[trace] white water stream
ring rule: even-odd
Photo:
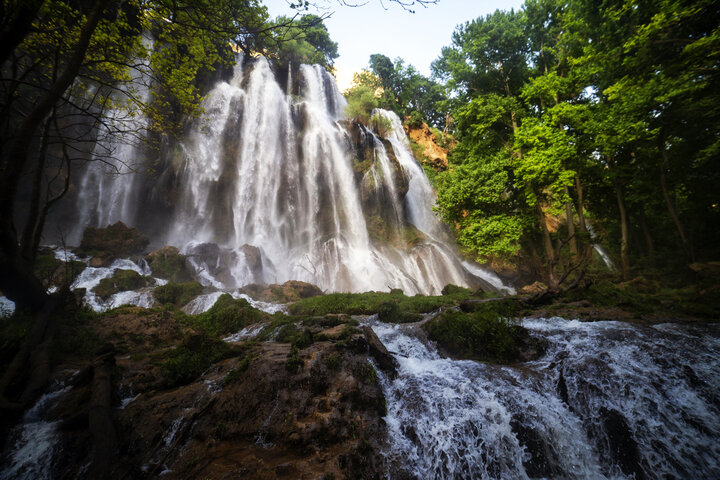
[[[554,319],[525,319],[522,325],[551,342],[546,355],[537,361],[514,366],[495,366],[444,358],[430,345],[418,339],[416,326],[377,323],[371,326],[399,363],[399,376],[394,380],[381,376],[388,407],[387,421],[390,443],[385,451],[388,478],[447,479],[516,479],[539,478],[578,479],[660,478],[720,478],[720,328],[671,325],[639,327],[619,322],[583,322]]]

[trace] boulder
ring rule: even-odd
[[[149,244],[149,239],[136,228],[127,226],[121,222],[117,222],[104,228],[97,228],[89,227],[84,231],[80,246],[75,250],[79,254],[88,256],[97,257],[95,264],[105,266],[115,258],[120,258],[142,254]]]
[[[145,258],[154,276],[160,278],[165,279],[171,282],[179,283],[190,282],[193,278],[192,268],[188,263],[184,255],[181,255],[176,247],[170,246],[166,246],[147,255]]]
[[[375,360],[380,369],[392,378],[397,377],[397,370],[398,366],[397,362],[377,336],[373,330],[368,326],[363,326],[362,331],[368,344],[370,354]]]
[[[240,293],[243,293],[258,301],[286,303],[293,302],[303,299],[325,294],[320,288],[310,283],[294,280],[290,280],[281,285],[273,284],[269,285],[253,284],[246,285],[240,289]]]

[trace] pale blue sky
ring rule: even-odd
[[[348,88],[354,72],[366,67],[370,54],[381,53],[393,59],[400,57],[426,75],[430,75],[430,63],[440,55],[442,47],[450,45],[452,34],[456,26],[499,9],[504,10],[520,8],[524,0],[439,0],[436,5],[429,5],[426,9],[416,5],[414,14],[405,11],[393,1],[368,0],[365,6],[355,8],[339,6],[335,0],[324,0],[330,9],[318,12],[312,9],[310,13],[332,12],[332,16],[325,21],[332,39],[338,43],[340,56],[335,62],[338,81],[341,89]],[[263,0],[271,16],[292,15],[293,11],[288,8],[288,0]]]

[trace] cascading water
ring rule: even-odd
[[[534,334],[546,338],[550,345],[544,358],[516,366],[496,366],[444,358],[418,336],[417,326],[373,324],[372,328],[400,364],[396,380],[381,378],[388,406],[386,419],[390,442],[386,451],[386,469],[389,478],[446,479],[452,478],[497,479],[558,478],[568,479],[607,478],[720,478],[720,447],[716,440],[720,425],[720,330],[717,326],[693,327],[666,324],[643,328],[619,322],[584,322],[555,319],[525,319],[522,324]]]
[[[281,283],[288,280],[308,281],[327,291],[362,291],[400,288],[407,294],[437,294],[447,284],[495,287],[463,266],[433,212],[434,193],[418,162],[411,155],[399,117],[389,112],[378,111],[393,123],[388,139],[381,140],[363,126],[343,120],[345,102],[332,76],[320,67],[305,65],[288,73],[288,88],[280,87],[267,59],[239,59],[231,79],[217,83],[203,101],[204,116],[190,125],[184,138],[159,154],[157,179],[172,179],[168,192],[159,192],[164,181],[135,183],[124,177],[106,180],[99,168],[89,168],[84,176],[78,204],[88,224],[97,227],[119,220],[142,227],[141,217],[151,224],[153,245],[177,245],[195,267],[202,282],[227,291],[251,283]],[[353,130],[368,142],[364,148],[355,142]],[[406,237],[410,225],[420,232],[407,242]],[[162,205],[132,199],[163,199]],[[363,166],[358,157],[369,156],[370,166]],[[74,238],[78,238],[85,224],[79,226]],[[137,191],[152,188],[152,194]]]

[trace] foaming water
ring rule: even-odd
[[[421,341],[417,326],[376,324],[371,326],[399,363],[399,376],[394,380],[380,376],[389,408],[386,420],[390,442],[386,450],[386,469],[390,478],[472,478],[497,479],[554,478],[667,478],[720,478],[720,448],[717,439],[720,428],[720,330],[717,326],[695,327],[671,325],[643,328],[617,322],[586,323],[557,319],[526,319],[522,324],[534,334],[550,341],[547,354],[538,361],[510,367],[444,359],[428,343]]]
[[[46,414],[70,388],[62,385],[55,385],[51,392],[45,394],[25,413],[22,423],[11,432],[8,441],[13,442],[13,446],[8,451],[7,457],[2,459],[2,466],[0,466],[0,480],[22,480],[26,479],[49,480],[53,478],[52,467],[53,459],[59,448],[58,441],[59,437],[58,428],[60,421],[50,421],[45,418]]]

